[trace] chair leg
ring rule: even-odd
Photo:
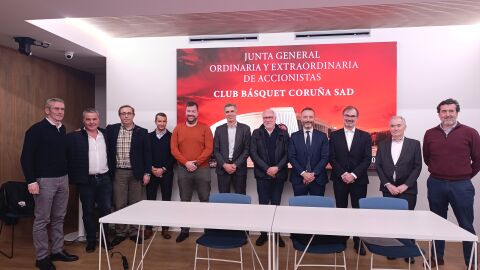
[[[253,270],[255,270],[255,262],[254,255],[254,251],[252,247],[250,247],[251,251],[252,260]]]
[[[344,270],[347,270],[346,261],[346,256],[345,251],[342,251],[343,257],[343,262]]]
[[[194,270],[196,270],[197,263],[198,257],[198,246],[200,245],[196,244],[195,255]]]
[[[289,257],[290,245],[288,244],[287,250],[286,265],[286,270],[288,270]]]
[[[337,268],[337,253],[334,253],[334,265],[335,263],[334,269],[336,270]]]
[[[357,259],[356,266],[356,270],[358,270],[359,264],[360,252],[357,252]],[[362,240],[360,240],[359,243],[359,247],[363,246],[362,245]]]
[[[206,269],[210,270],[210,254],[209,250],[210,250],[207,246],[207,252],[208,264],[208,268]]]
[[[242,247],[238,248],[240,249],[240,256],[241,270],[243,270],[243,258]]]
[[[13,257],[14,242],[15,224],[12,224],[11,235],[11,241],[10,250],[10,254],[5,253],[5,252],[0,250],[0,254],[1,254],[8,258],[8,259],[12,259]],[[2,221],[1,220],[0,231],[0,235],[3,228],[4,222]]]
[[[372,252],[371,254],[371,258],[370,262],[371,260],[371,264],[370,267],[371,265],[370,270],[374,269],[373,268],[373,256],[374,256]]]

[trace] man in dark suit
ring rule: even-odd
[[[226,104],[224,107],[224,112],[226,117],[227,123],[219,126],[216,128],[214,138],[214,154],[217,164],[216,170],[218,183],[218,188],[220,193],[229,193],[231,185],[233,184],[234,192],[241,194],[246,194],[247,160],[249,153],[251,134],[249,126],[241,123],[237,122],[236,118],[237,112],[237,108],[235,104]]]
[[[173,183],[173,165],[175,160],[171,152],[170,145],[172,133],[166,128],[167,124],[167,115],[164,113],[157,113],[155,119],[156,129],[148,134],[148,137],[151,149],[152,159],[151,178],[149,183],[147,184],[146,189],[147,200],[156,200],[159,186],[161,189],[162,201],[170,201],[171,199]],[[164,239],[170,239],[171,237],[168,231],[170,227],[166,226],[162,226],[162,230],[161,234]],[[146,226],[145,238],[149,238],[152,234],[152,226]]]
[[[266,204],[279,205],[281,201],[281,196],[283,191],[284,183],[288,177],[287,166],[287,156],[289,137],[287,132],[275,124],[276,120],[276,116],[273,110],[269,109],[262,112],[263,123],[259,128],[254,130],[252,134],[250,149],[250,153],[254,166],[254,174],[257,181],[257,190],[260,204]],[[262,246],[267,240],[267,233],[262,231],[260,236],[256,241],[256,246]],[[279,246],[284,248],[285,244],[280,237],[279,240]]]
[[[308,195],[312,195],[323,196],[325,191],[325,186],[328,181],[327,174],[325,168],[328,162],[329,154],[329,146],[328,139],[325,133],[314,129],[315,113],[311,107],[305,107],[301,113],[301,121],[303,129],[292,134],[289,145],[288,156],[292,167],[291,180],[294,193],[295,196]]]
[[[351,204],[353,208],[359,208],[359,199],[366,197],[367,191],[367,186],[369,182],[367,171],[371,163],[372,155],[372,142],[369,133],[356,128],[356,124],[359,114],[358,109],[352,106],[346,106],[343,111],[344,128],[333,132],[330,137],[330,163],[332,167],[331,179],[333,183],[335,198],[337,207],[342,208],[348,207],[348,198],[350,195]],[[354,236],[354,248],[359,251],[358,247],[359,239]],[[361,247],[359,255],[365,255],[365,251]]]
[[[118,112],[121,123],[111,125],[107,125],[108,150],[111,157],[111,164],[109,167],[114,170],[113,195],[113,200],[116,211],[129,205],[131,205],[141,200],[144,186],[148,184],[150,180],[152,162],[152,158],[146,129],[139,126],[135,125],[133,121],[135,114],[134,108],[129,105],[124,105],[119,108]],[[118,245],[129,236],[132,241],[136,241],[137,230],[136,226],[129,226],[121,224],[117,224],[117,235],[112,241],[113,246]],[[139,241],[144,241],[140,236]]]
[[[417,198],[417,179],[420,174],[422,166],[422,162],[420,142],[414,139],[406,138],[404,134],[406,127],[406,123],[404,118],[400,116],[393,116],[390,121],[390,127],[391,139],[386,140],[381,142],[378,147],[375,164],[381,184],[380,189],[385,197],[393,197],[402,198],[408,201],[409,209],[414,210]]]
[[[390,197],[401,198],[407,200],[409,210],[414,210],[417,198],[417,179],[420,174],[422,166],[422,161],[420,145],[420,141],[404,137],[404,133],[406,128],[406,120],[401,116],[393,116],[389,122],[391,138],[383,141],[379,144],[375,161],[376,169],[381,183],[380,188],[384,197]],[[415,263],[415,257],[404,258],[406,262]],[[386,257],[389,259],[395,259],[392,257]]]
[[[88,108],[83,111],[83,123],[84,127],[80,130],[74,131],[67,135],[67,143],[68,173],[70,182],[76,184],[78,193],[82,204],[83,222],[85,228],[87,241],[86,248],[86,253],[91,253],[95,251],[96,247],[98,223],[98,218],[110,214],[112,207],[112,183],[108,164],[109,158],[107,148],[107,140],[106,133],[104,129],[99,128],[99,114],[97,110],[92,108]],[[95,204],[97,207],[98,213],[98,217],[95,216]],[[104,224],[105,233],[108,231],[108,224]]]

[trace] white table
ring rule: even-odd
[[[370,209],[332,208],[308,207],[278,206],[276,210],[274,221],[272,227],[272,233],[293,233],[316,234],[347,236],[413,239],[423,241],[439,240],[452,241],[469,241],[473,243],[474,263],[474,268],[477,269],[477,247],[478,237],[463,229],[451,222],[429,211],[388,210]]]
[[[270,205],[242,204],[216,203],[187,202],[173,201],[150,201],[144,200],[108,215],[100,219],[100,240],[104,239],[103,223],[141,225],[183,227],[203,228],[236,230],[253,231],[265,231],[269,233],[269,250],[268,269],[271,269],[272,257],[271,249],[273,245],[271,239],[271,228],[275,213],[276,206]],[[99,270],[101,269],[101,247],[99,250]],[[148,249],[144,253],[142,244],[142,261]],[[136,246],[134,255],[133,270],[135,265]],[[107,260],[110,270],[110,264],[107,251]]]

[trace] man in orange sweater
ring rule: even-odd
[[[177,125],[173,132],[171,140],[171,150],[173,155],[178,162],[179,166],[178,173],[178,184],[181,201],[191,201],[194,189],[196,189],[200,202],[207,202],[209,197],[211,186],[211,177],[209,165],[209,161],[213,150],[213,136],[209,127],[205,124],[198,122],[198,104],[190,100],[186,105],[186,123],[182,123]],[[176,242],[183,242],[189,235],[189,228],[182,227],[180,234],[176,237]]]

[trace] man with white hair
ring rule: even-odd
[[[281,196],[283,191],[284,183],[288,177],[287,166],[287,153],[289,140],[289,136],[287,132],[283,130],[276,124],[276,116],[274,110],[268,109],[262,113],[263,124],[259,128],[254,130],[251,138],[250,149],[250,154],[251,158],[254,163],[254,174],[257,181],[257,190],[260,204],[266,204],[279,205],[281,201]],[[260,237],[256,240],[256,245],[261,246],[267,241],[267,233],[262,231]],[[284,248],[285,244],[280,237],[279,240],[279,246]]]

